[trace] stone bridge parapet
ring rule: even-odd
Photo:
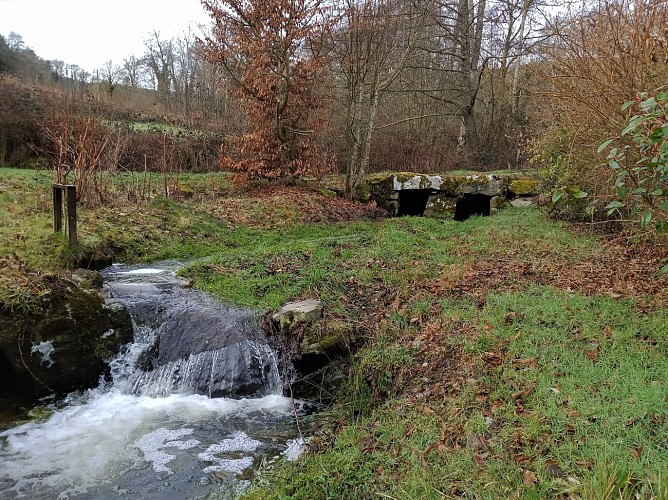
[[[472,215],[489,215],[506,206],[528,206],[538,204],[540,196],[540,175],[534,172],[497,171],[488,173],[476,172],[454,172],[442,174],[423,174],[410,172],[382,173],[369,176],[358,186],[357,195],[362,201],[375,201],[378,206],[386,210],[393,216],[418,215],[448,219],[463,220]]]

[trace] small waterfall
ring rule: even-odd
[[[188,394],[201,394],[214,398],[218,397],[259,396],[281,393],[281,382],[275,357],[269,346],[251,341],[243,341],[227,347],[191,355],[187,358],[172,361],[151,371],[137,371],[131,378],[129,393],[142,396],[163,397],[173,393]]]
[[[198,291],[179,288],[179,281],[169,274],[161,274],[150,268],[145,274],[134,271],[125,271],[117,267],[107,272],[107,294],[111,300],[121,301],[130,311],[135,325],[135,343],[112,364],[112,372],[122,376],[114,376],[114,386],[130,394],[154,397],[165,397],[171,394],[201,394],[210,397],[259,397],[269,394],[281,394],[282,386],[275,356],[263,337],[251,310],[231,308]],[[113,371],[114,364],[124,369]]]
[[[253,467],[282,455],[293,460],[303,444],[295,427],[293,402],[281,395],[282,385],[275,356],[257,324],[254,311],[228,307],[198,291],[181,288],[172,264],[156,269],[135,269],[116,266],[104,273],[106,298],[124,303],[133,317],[135,340],[110,362],[111,380],[103,380],[97,389],[69,396],[65,405],[51,406],[52,415],[45,420],[31,422],[0,432],[0,500],[27,498],[137,498],[157,500],[191,498],[234,498],[250,484]]]

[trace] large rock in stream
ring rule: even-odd
[[[99,383],[100,377],[108,371],[108,360],[117,353],[122,345],[132,341],[133,329],[130,317],[126,309],[120,304],[106,304],[97,290],[84,288],[74,281],[53,277],[48,287],[28,310],[11,310],[0,305],[0,376],[3,382],[0,386],[0,395],[21,397],[27,399],[38,398],[54,393],[62,395],[75,390],[93,387]]]
[[[280,378],[275,357],[257,321],[257,311],[238,308],[224,304],[200,291],[187,288],[166,269],[129,269],[118,267],[107,272],[108,282],[105,286],[105,294],[109,300],[120,301],[128,307],[138,329],[138,341],[146,346],[139,356],[135,365],[137,369],[126,389],[129,393],[160,397],[176,392],[202,394],[211,397],[253,397],[280,392]]]

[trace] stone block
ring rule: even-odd
[[[272,321],[278,325],[281,331],[288,331],[302,323],[309,323],[317,320],[321,318],[323,314],[323,309],[322,304],[319,300],[311,299],[302,301],[287,303],[278,311],[272,315]]]
[[[447,219],[453,219],[457,202],[456,198],[443,194],[437,194],[429,197],[424,214],[424,216],[429,217]]]

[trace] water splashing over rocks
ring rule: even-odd
[[[177,263],[146,268],[113,267],[104,272],[106,300],[124,304],[132,315],[135,337],[110,363],[110,379],[103,380],[97,389],[70,395],[65,404],[50,405],[51,416],[43,421],[34,421],[0,432],[0,500],[19,498],[109,498],[177,499],[216,495],[221,498],[233,498],[248,485],[257,464],[291,452],[298,439],[291,402],[281,395],[282,386],[274,355],[256,322],[254,311],[228,307],[196,290],[182,288],[174,273]]]

